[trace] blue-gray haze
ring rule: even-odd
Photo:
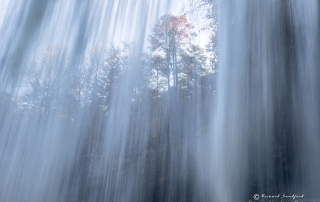
[[[249,201],[255,193],[261,196],[303,195],[304,199],[320,199],[320,150],[320,85],[319,50],[320,38],[319,13],[320,3],[316,0],[201,0],[198,12],[208,12],[210,38],[206,50],[197,46],[172,45],[154,52],[151,37],[157,21],[166,14],[180,9],[181,2],[165,0],[13,0],[9,2],[4,0],[6,9],[0,17],[0,202],[116,201]]]

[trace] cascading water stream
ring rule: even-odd
[[[0,121],[0,201],[12,202],[19,201],[131,201],[193,200],[210,197],[210,193],[196,190],[199,183],[196,179],[196,169],[203,169],[202,162],[195,166],[197,152],[204,153],[200,143],[192,143],[195,136],[201,134],[202,114],[201,110],[182,103],[177,89],[170,85],[170,69],[168,82],[170,90],[163,87],[154,95],[155,90],[151,91],[148,80],[152,61],[142,53],[148,48],[147,40],[152,27],[161,16],[179,9],[179,2],[162,1],[119,1],[103,1],[99,0],[89,1],[32,0],[28,1],[17,0],[9,2],[5,15],[1,20],[0,81],[1,98]],[[183,24],[185,18],[171,18]],[[200,102],[199,96],[194,96],[192,102]],[[201,181],[206,181],[203,176]]]
[[[211,20],[218,11],[218,49],[215,44],[207,46],[207,51],[191,42],[193,27],[184,15],[176,17],[165,13],[178,13],[183,1],[137,0],[28,0],[2,1],[5,10],[0,17],[0,202],[88,201],[249,201],[255,193],[263,200],[263,194],[271,196],[284,195],[304,195],[303,199],[320,199],[320,171],[319,145],[320,124],[319,41],[319,3],[315,0],[256,1],[244,0],[200,1],[211,8]],[[216,26],[211,24],[207,27],[215,35]],[[216,49],[219,55],[217,71],[216,66]],[[210,42],[216,43],[213,36]]]
[[[289,197],[295,194],[305,196],[296,200],[319,199],[319,174],[320,158],[315,155],[319,152],[319,62],[319,49],[317,45],[319,41],[319,1],[229,1],[219,2],[219,62],[217,106],[215,113],[215,123],[213,127],[214,173],[217,182],[216,191],[216,201],[228,201],[253,200],[252,196],[257,193],[261,200],[294,200],[291,198],[281,198],[284,194]],[[263,198],[262,194],[276,198]]]

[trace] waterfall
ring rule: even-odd
[[[244,201],[295,200],[320,200],[320,160],[318,156],[320,145],[320,104],[319,36],[319,3],[315,0],[204,0],[198,1],[142,0],[2,0],[3,10],[0,16],[0,201],[6,202],[148,201]],[[198,10],[211,20],[207,28],[211,33],[211,44],[205,48],[195,42],[193,30],[202,28],[197,21],[190,23],[190,13]],[[182,15],[187,6],[203,2]],[[209,37],[207,33],[201,32],[198,37]]]
[[[10,202],[77,201],[175,201],[199,200],[210,197],[210,192],[201,190],[203,182],[209,183],[204,177],[197,181],[197,173],[206,168],[196,156],[206,153],[201,147],[203,140],[195,137],[202,137],[203,124],[202,114],[208,114],[198,107],[209,98],[201,99],[198,93],[186,103],[182,102],[183,97],[168,78],[169,89],[161,88],[156,94],[150,89],[151,61],[144,53],[149,49],[148,39],[153,26],[159,18],[167,13],[178,15],[181,2],[132,0],[128,1],[112,0],[108,1],[98,0],[29,0],[5,1],[1,17],[0,84],[1,97],[0,120],[0,201]],[[175,73],[176,85],[178,79]]]
[[[318,1],[221,1],[219,5],[219,59],[217,97],[217,107],[214,115],[213,140],[215,179],[216,201],[229,201],[252,200],[254,195],[258,194],[261,200],[281,200],[281,198],[261,198],[262,194],[271,196],[294,195],[304,195],[305,199],[319,199],[319,173],[320,159],[316,155],[319,151],[319,56],[318,37],[319,33],[318,12],[319,6]]]

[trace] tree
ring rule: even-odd
[[[181,58],[180,67],[181,74],[180,79],[180,87],[185,90],[186,90],[188,96],[193,93],[196,93],[197,87],[201,86],[200,85],[200,77],[205,75],[208,74],[207,56],[205,54],[205,50],[202,48],[196,45],[192,45],[182,54]]]
[[[210,56],[209,59],[212,70],[213,71],[217,63],[218,59],[218,47],[217,40],[218,18],[218,14],[217,7],[218,9],[218,4],[217,0],[199,0],[201,1],[195,0],[187,0],[187,6],[183,9],[186,16],[187,13],[193,17],[204,19],[205,19],[205,23],[201,26],[199,31],[206,31],[209,35],[209,40],[206,45],[206,49],[209,53]]]
[[[161,60],[162,65],[161,69],[163,73],[167,78],[167,88],[170,89],[171,74],[173,77],[174,85],[177,86],[179,81],[178,78],[178,63],[182,52],[191,44],[191,40],[195,35],[192,31],[193,27],[187,20],[186,16],[175,16],[167,14],[160,18],[160,19],[156,24],[153,29],[153,31],[149,39],[151,44],[152,56],[156,61],[158,67]]]
[[[58,48],[53,48],[45,51],[34,65],[28,77],[28,87],[23,97],[23,101],[24,105],[23,108],[44,114],[48,114],[51,109],[57,109],[60,94],[63,87],[63,82],[67,79],[66,68],[66,64],[61,64],[57,62],[62,56],[61,52]]]
[[[119,81],[121,77],[128,67],[131,54],[131,48],[129,44],[124,44],[123,47],[117,47],[113,45],[108,49],[100,49],[92,51],[85,60],[81,74],[81,84],[83,93],[82,98],[82,103],[91,105],[101,108],[106,111],[109,106],[111,97],[113,92],[117,89],[119,85]]]

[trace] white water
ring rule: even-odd
[[[278,195],[304,195],[304,200],[311,199],[319,199],[319,173],[320,159],[317,155],[319,151],[319,117],[319,49],[317,45],[319,41],[319,1],[224,1],[219,4],[219,64],[217,112],[214,114],[215,118],[213,142],[215,179],[218,185],[215,186],[217,201],[238,201],[252,198],[253,194]]]
[[[140,84],[144,72],[140,69],[143,63],[138,59],[147,48],[147,39],[154,24],[161,16],[167,13],[179,14],[181,2],[135,0],[129,1],[73,0],[69,1],[57,0],[10,1],[1,18],[0,83],[1,96],[0,123],[0,201],[10,202],[77,201],[136,201],[187,200],[188,195],[198,199],[202,197],[200,192],[188,193],[190,189],[198,189],[195,177],[188,179],[188,175],[196,173],[188,155],[198,156],[197,151],[203,152],[192,138],[201,134],[201,115],[197,108],[186,111],[174,110],[178,104],[168,95],[156,104],[151,101],[147,83]],[[104,72],[113,70],[105,67],[116,61],[111,52],[110,45],[123,47],[117,57],[124,58],[118,69],[129,68],[121,77],[103,77]],[[106,92],[107,87],[100,82],[112,83],[116,86],[103,97],[101,93]],[[133,43],[131,53],[127,53],[122,42]],[[194,124],[195,118],[183,118],[188,112],[190,117],[197,113],[199,120]]]
[[[178,14],[181,3],[171,1],[117,0],[112,1],[90,0],[28,0],[1,1],[3,11],[0,17],[0,92],[0,201],[8,202],[79,201],[246,201],[256,194],[280,195],[304,194],[306,199],[319,199],[320,161],[319,156],[319,91],[319,12],[319,3],[315,0],[274,1],[266,0],[218,1],[219,22],[218,27],[219,61],[216,92],[217,96],[213,99],[206,90],[199,88],[188,102],[173,88],[156,101],[150,98],[152,94],[147,85],[141,84],[145,72],[140,59],[147,48],[147,38],[157,19],[166,13]],[[102,76],[106,66],[112,63],[110,49],[112,43],[116,46],[125,46],[120,42],[133,42],[133,50],[129,54],[124,47],[118,57],[122,57],[128,69],[118,80],[113,81],[115,86],[106,97],[101,96],[101,82],[113,82]],[[203,82],[203,88],[214,86],[212,80],[205,81],[195,77],[195,81]]]

